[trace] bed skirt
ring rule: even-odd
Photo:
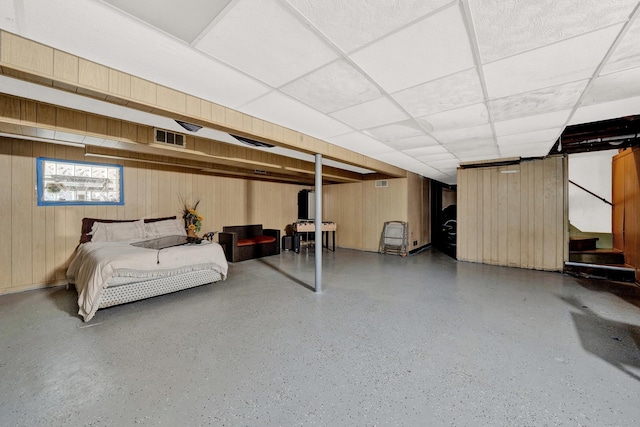
[[[104,291],[98,308],[104,308],[174,292],[222,280],[221,274],[213,270],[199,270],[197,271],[192,271],[175,276],[163,277],[145,281],[139,282],[119,284],[114,279],[115,284],[109,284]]]

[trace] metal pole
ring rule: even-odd
[[[315,219],[314,223],[315,227],[315,293],[322,293],[322,154],[315,154]]]

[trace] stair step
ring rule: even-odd
[[[569,261],[576,262],[594,264],[624,264],[624,255],[622,251],[611,249],[592,249],[594,250],[574,251],[570,251],[569,256]]]
[[[577,275],[582,277],[595,278],[634,283],[635,281],[635,268],[624,264],[605,265],[601,264],[595,264],[569,261],[565,263],[564,271],[567,273]]]
[[[600,239],[596,237],[571,237],[569,244],[569,251],[581,251],[592,250],[596,249],[596,241]]]

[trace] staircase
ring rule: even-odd
[[[635,282],[635,269],[629,266],[624,263],[624,255],[622,251],[614,249],[608,249],[596,248],[597,237],[571,237],[569,247],[569,261],[565,263],[565,272],[583,277],[607,279],[616,281]]]

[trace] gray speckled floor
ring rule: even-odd
[[[407,258],[345,250],[324,254],[323,295],[308,291],[314,280],[314,254],[285,252],[279,256],[232,264],[228,281],[100,311],[89,324],[76,317],[75,291],[58,288],[0,296],[0,425],[151,425],[282,426],[303,425],[338,426],[640,426],[640,310],[638,300],[597,290],[600,285],[558,274],[456,262],[432,249]]]

